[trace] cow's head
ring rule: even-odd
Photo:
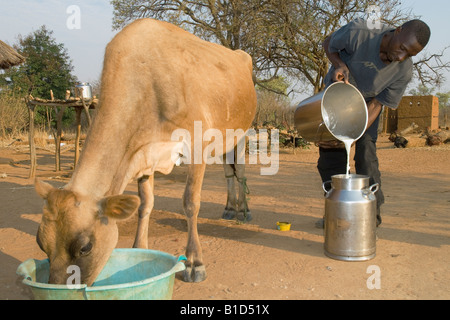
[[[118,240],[118,229],[115,221],[130,217],[138,208],[140,201],[137,196],[129,195],[121,195],[111,196],[95,201],[87,197],[80,196],[71,191],[57,189],[46,183],[36,180],[35,187],[38,194],[46,201],[43,211],[42,220],[37,233],[37,242],[42,250],[47,254],[50,262],[50,272],[49,283],[56,284],[66,284],[68,279],[76,269],[80,271],[80,283],[91,285],[106,263]],[[78,268],[68,268],[70,266],[78,266]]]

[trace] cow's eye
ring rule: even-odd
[[[88,244],[84,246],[80,249],[79,254],[80,256],[84,256],[90,253],[92,249],[93,245],[92,247],[92,242],[89,242]]]
[[[83,235],[79,235],[72,243],[70,246],[70,253],[72,257],[76,258],[88,255],[91,251],[93,247],[93,244],[91,240],[88,236]]]

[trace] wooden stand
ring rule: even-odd
[[[69,98],[71,92],[67,92],[65,100],[54,100],[56,99],[47,100],[35,98],[30,95],[25,99],[29,110],[29,140],[31,164],[29,178],[34,178],[36,174],[37,163],[36,156],[36,149],[34,139],[34,130],[35,108],[37,106],[47,106],[54,107],[57,114],[57,125],[55,137],[55,171],[60,171],[60,150],[62,127],[62,119],[64,111],[68,107],[76,108],[76,126],[77,128],[76,133],[75,152],[74,167],[79,159],[79,146],[81,131],[81,115],[83,108],[85,111],[89,126],[91,123],[91,118],[89,114],[89,109],[95,109],[98,103],[98,99]]]

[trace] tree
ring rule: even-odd
[[[420,83],[416,89],[411,89],[408,93],[414,96],[425,96],[432,95],[434,90],[432,89],[431,89],[425,85],[421,84]]]
[[[273,79],[265,84],[265,88],[262,88],[257,84],[256,89],[258,99],[258,103],[255,116],[253,123],[255,127],[271,125],[277,127],[282,127],[286,129],[292,127],[293,114],[293,110],[290,105],[290,101],[286,95],[289,84],[283,77],[279,77]],[[277,92],[283,93],[278,95]]]
[[[111,0],[114,9],[113,28],[119,29],[137,18],[150,17],[171,22],[182,27],[206,40],[217,42],[231,49],[241,49],[249,53],[253,58],[254,67],[258,78],[258,83],[262,86],[273,78],[280,76],[288,76],[302,81],[312,86],[314,93],[324,90],[324,78],[329,68],[329,63],[322,46],[324,39],[345,24],[359,16],[367,16],[369,6],[376,6],[381,21],[395,27],[413,17],[411,11],[400,9],[401,0],[242,0],[193,0],[187,1],[169,0]],[[447,66],[439,60],[439,55],[424,57],[415,64],[416,75],[423,83],[436,79],[436,75],[430,76],[432,72],[442,73]],[[436,63],[426,65],[430,60]]]
[[[396,9],[400,1],[396,0],[372,1],[346,0],[333,0],[329,1],[319,0],[305,0],[289,1],[278,0],[271,1],[272,7],[268,13],[264,15],[267,19],[258,20],[262,25],[251,24],[260,30],[266,30],[263,35],[268,38],[268,46],[257,46],[257,49],[262,51],[257,55],[266,58],[261,61],[261,70],[269,70],[273,73],[283,71],[292,77],[306,80],[307,84],[312,85],[314,94],[324,89],[324,80],[329,68],[329,62],[322,47],[322,43],[325,38],[344,25],[357,17],[366,16],[369,5],[377,5],[380,11],[379,16],[387,23],[394,24],[405,19],[408,15]]]
[[[450,62],[441,61],[443,56],[444,56],[444,52],[450,47],[446,47],[439,52],[431,55],[427,54],[423,55],[418,61],[414,62],[414,69],[418,79],[422,85],[426,85],[439,86],[445,81],[444,72],[450,70]]]
[[[43,25],[38,30],[25,37],[19,36],[19,43],[14,48],[26,58],[26,62],[19,66],[7,70],[1,80],[2,82],[6,78],[10,79],[16,92],[19,91],[24,96],[30,94],[36,97],[47,99],[51,99],[50,90],[52,90],[55,98],[60,99],[64,99],[66,90],[74,86],[76,82],[76,77],[72,75],[73,67],[67,51],[63,44],[57,43],[53,36],[53,32],[49,30]],[[64,118],[67,122],[71,119],[73,111],[72,108],[67,108]],[[37,112],[42,114],[36,118],[41,122],[46,118],[41,112]]]
[[[249,24],[268,1],[244,0],[213,1],[207,0],[170,1],[162,0],[136,0],[132,1],[120,0],[111,0],[114,9],[113,26],[114,29],[121,29],[127,24],[139,18],[149,17],[170,22],[176,25],[180,26],[206,40],[216,42],[230,49],[242,49],[246,47],[241,41]]]
[[[435,95],[439,100],[439,112],[440,124],[444,127],[448,127],[448,116],[450,108],[450,92],[434,92],[434,89],[422,84],[419,84],[417,88],[409,90],[409,94],[416,96],[422,96]]]
[[[448,127],[449,125],[448,120],[448,116],[450,112],[450,90],[449,92],[443,93],[436,93],[436,97],[437,96],[439,100],[440,116],[440,121],[443,127]]]

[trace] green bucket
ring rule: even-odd
[[[16,273],[24,278],[22,282],[30,288],[36,300],[170,300],[172,297],[175,273],[185,269],[185,264],[181,261],[187,259],[183,256],[176,257],[164,252],[145,249],[114,249],[107,263],[91,287],[84,284],[72,285],[48,284],[49,272],[49,259],[42,260],[30,259],[19,265]]]

